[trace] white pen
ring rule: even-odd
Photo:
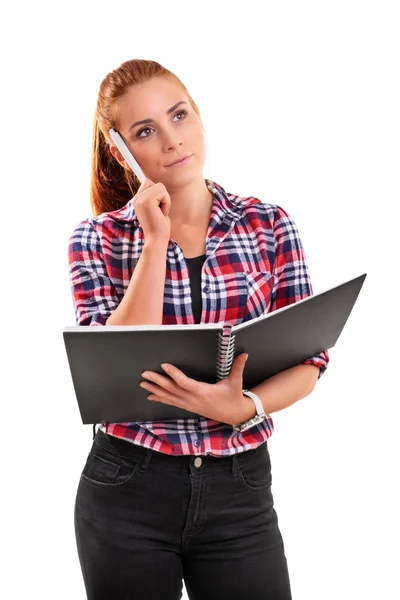
[[[120,152],[141,183],[145,178],[145,177],[139,165],[135,159],[133,155],[127,146],[119,133],[115,130],[111,128],[109,131],[110,135]]]

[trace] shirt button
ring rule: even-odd
[[[198,447],[200,446],[200,442],[201,441],[197,440],[195,441],[194,442],[194,446]]]
[[[204,292],[208,293],[210,290],[210,288],[207,284],[203,289]]]
[[[194,464],[196,468],[200,467],[202,463],[202,459],[200,457],[196,457],[194,461]]]

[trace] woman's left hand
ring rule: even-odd
[[[188,377],[176,367],[166,363],[160,366],[168,373],[169,377],[150,371],[146,371],[141,374],[147,380],[140,383],[141,387],[151,392],[150,400],[176,406],[198,414],[210,419],[233,425],[241,423],[249,419],[255,415],[255,407],[253,401],[249,397],[242,395],[243,375],[244,366],[248,355],[244,353],[237,356],[233,362],[231,370],[228,377],[214,384],[200,382]]]

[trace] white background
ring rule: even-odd
[[[270,440],[275,506],[285,544],[294,600],[399,599],[400,587],[395,572],[399,564],[398,423],[398,302],[399,276],[398,237],[400,100],[399,85],[399,20],[394,1],[247,2],[149,3],[142,9],[137,2],[18,3],[4,12],[1,55],[1,174],[2,430],[2,545],[6,556],[1,583],[9,600],[27,597],[57,600],[86,598],[75,544],[73,510],[80,474],[92,443],[92,427],[81,423],[62,339],[63,326],[75,324],[68,276],[67,239],[76,223],[90,215],[89,184],[92,123],[99,85],[107,73],[132,57],[157,60],[180,76],[200,108],[207,135],[208,156],[204,174],[237,195],[252,195],[286,209],[298,225],[308,261],[315,293],[366,272],[365,284],[336,347],[330,351],[331,363],[311,395],[285,411],[274,414],[275,432]]]

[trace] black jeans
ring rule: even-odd
[[[88,600],[178,600],[182,598],[183,580],[190,600],[291,600],[291,594],[287,563],[271,490],[271,466],[267,444],[231,457],[196,456],[171,456],[141,447],[98,430],[80,478],[75,505],[75,529],[78,553]]]

